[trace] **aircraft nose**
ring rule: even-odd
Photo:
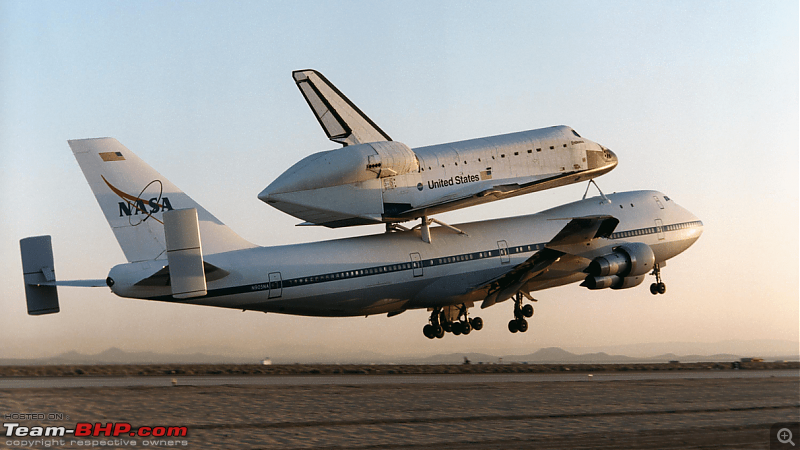
[[[612,165],[612,167],[614,167],[618,164],[618,160],[617,156],[614,152],[607,148],[603,147],[603,156],[607,163]]]

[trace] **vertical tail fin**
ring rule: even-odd
[[[389,141],[393,140],[319,72],[310,69],[294,71],[292,75],[297,85],[329,139],[345,146],[382,141]]]
[[[209,254],[254,247],[254,245],[243,239],[133,153],[113,138],[94,138],[68,141],[71,148],[94,194],[128,261],[133,262],[166,258],[166,246],[162,216],[163,212],[175,209],[196,208],[204,253]]]

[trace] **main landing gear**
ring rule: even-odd
[[[442,338],[446,332],[450,332],[457,336],[469,334],[473,330],[477,331],[481,330],[483,326],[483,322],[480,317],[468,318],[467,308],[464,304],[460,306],[448,306],[444,311],[441,307],[434,308],[429,319],[429,323],[423,327],[423,333],[428,339]]]
[[[523,297],[521,293],[517,293],[514,298],[514,319],[509,322],[508,327],[509,331],[513,333],[520,332],[526,332],[528,329],[528,323],[526,319],[532,317],[534,313],[534,309],[532,305],[522,305],[522,299]]]
[[[652,283],[650,286],[650,290],[651,294],[655,295],[660,294],[664,294],[666,291],[666,285],[662,282],[660,272],[661,268],[659,264],[655,264],[654,268],[651,275],[655,275],[656,279],[656,283]]]

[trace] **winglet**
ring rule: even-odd
[[[320,73],[312,69],[294,71],[292,75],[297,85],[329,139],[345,146],[381,141],[391,141],[392,139],[384,132],[354,104]]]

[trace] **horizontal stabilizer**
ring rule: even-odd
[[[56,285],[42,283],[55,283],[54,261],[50,236],[37,236],[20,239],[20,245],[28,315],[40,315],[56,313],[60,311]]]
[[[391,141],[392,139],[384,132],[354,104],[319,72],[310,69],[295,71],[292,74],[297,85],[329,139],[345,146],[382,141]]]
[[[107,287],[106,279],[88,279],[86,280],[79,280],[45,281],[31,284],[37,286],[54,286],[77,287]]]

